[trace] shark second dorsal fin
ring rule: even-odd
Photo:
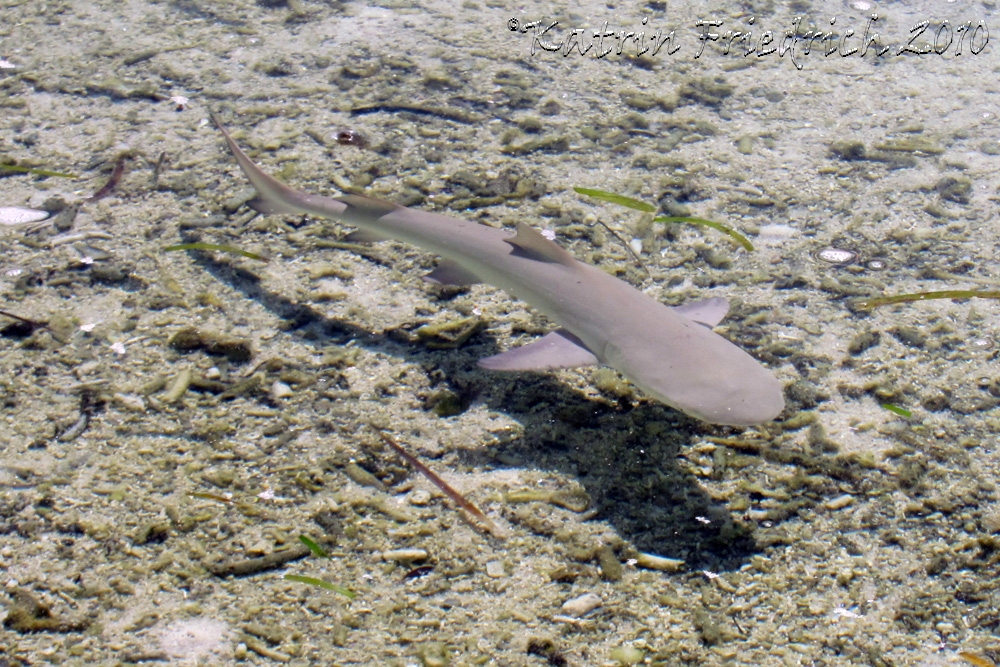
[[[573,266],[578,262],[570,253],[526,223],[522,222],[517,224],[515,236],[504,240],[526,256],[540,261],[558,263],[567,266]]]
[[[710,328],[714,327],[720,323],[728,313],[729,304],[726,299],[719,297],[715,297],[707,299],[691,302],[672,308],[673,311],[687,318]]]
[[[347,208],[342,215],[345,219],[375,220],[387,214],[403,208],[394,203],[358,194],[346,194],[336,197],[336,200],[346,204]]]

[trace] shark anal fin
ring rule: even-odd
[[[601,361],[590,351],[580,339],[566,330],[558,329],[533,342],[497,355],[480,359],[478,365],[489,370],[518,371],[537,371],[595,365]]]

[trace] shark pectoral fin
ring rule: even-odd
[[[520,371],[535,371],[577,367],[600,364],[600,360],[589,350],[581,340],[566,330],[558,329],[531,343],[497,355],[480,359],[478,365],[489,370]]]
[[[558,263],[567,266],[574,266],[579,262],[570,253],[526,223],[521,222],[516,225],[516,235],[504,240],[530,258],[545,262]]]
[[[441,260],[436,268],[424,277],[425,281],[441,285],[467,286],[481,282],[479,278],[456,262],[451,260]]]
[[[727,315],[729,308],[728,300],[718,297],[692,302],[671,308],[673,311],[693,321],[711,328],[719,324]]]

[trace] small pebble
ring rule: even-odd
[[[566,614],[572,617],[580,617],[601,606],[602,602],[601,598],[595,594],[588,593],[573,599],[569,600],[562,605],[562,611]]]
[[[486,563],[486,572],[489,577],[494,578],[502,578],[506,576],[506,572],[503,563],[497,560],[493,560]]]
[[[127,409],[134,412],[144,412],[146,409],[146,404],[142,397],[134,394],[127,394],[120,393],[113,395],[117,402]]]
[[[190,368],[186,368],[181,371],[170,384],[163,398],[165,403],[172,403],[180,399],[188,389],[190,385],[192,376],[192,372]]]
[[[853,495],[845,494],[834,498],[833,498],[825,502],[824,505],[827,509],[834,510],[838,510],[846,507],[853,502]]]
[[[424,489],[418,489],[413,491],[407,496],[407,500],[411,505],[418,506],[425,506],[431,501],[432,497],[431,493]]]
[[[711,577],[711,579],[719,589],[727,593],[734,594],[738,592],[737,587],[732,584],[724,577],[716,575],[717,576]]]
[[[382,557],[384,560],[407,563],[408,562],[426,560],[428,557],[428,553],[426,550],[417,548],[410,548],[408,549],[400,549],[387,551],[382,553]]]
[[[940,622],[935,625],[935,630],[942,635],[950,635],[956,633],[956,628],[954,624],[947,622]]]
[[[636,665],[642,663],[645,657],[645,652],[638,648],[631,646],[621,646],[611,650],[609,657],[620,665],[625,666]]]
[[[644,553],[639,553],[636,557],[636,566],[644,568],[670,572],[675,572],[680,570],[685,566],[685,561],[677,559],[670,558]]]
[[[261,539],[257,541],[246,549],[246,553],[251,556],[262,556],[270,553],[273,549],[272,545],[269,541]]]

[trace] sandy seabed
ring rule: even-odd
[[[51,224],[0,228],[0,309],[0,341],[0,664],[587,665],[979,665],[1000,659],[999,304],[991,299],[925,301],[864,310],[858,304],[876,296],[938,290],[996,290],[998,157],[996,11],[994,3],[607,3],[365,3],[174,0],[159,2],[6,2],[0,15],[0,164],[70,173],[76,178],[9,172],[0,179],[0,205],[51,210]],[[718,331],[764,362],[784,383],[787,409],[776,422],[745,430],[711,426],[650,401],[606,368],[509,375],[479,370],[475,360],[532,340],[552,327],[522,303],[486,285],[443,291],[420,281],[435,259],[408,245],[338,246],[345,230],[327,221],[256,214],[244,206],[251,194],[208,117],[215,111],[257,162],[296,187],[324,193],[351,190],[508,229],[525,219],[586,260],[671,304],[721,295],[733,305]],[[664,212],[716,220],[748,236],[753,252],[710,228],[651,223],[639,213],[577,195],[573,186],[605,189],[657,204]],[[446,497],[385,446],[371,425],[383,429],[485,511],[498,535],[472,526]],[[164,251],[173,244],[199,242],[230,246],[268,257],[269,263],[218,251]],[[123,157],[124,174],[106,195],[91,200]],[[288,580],[284,575],[318,578],[354,594]],[[313,556],[298,536],[322,543],[330,558]]]

